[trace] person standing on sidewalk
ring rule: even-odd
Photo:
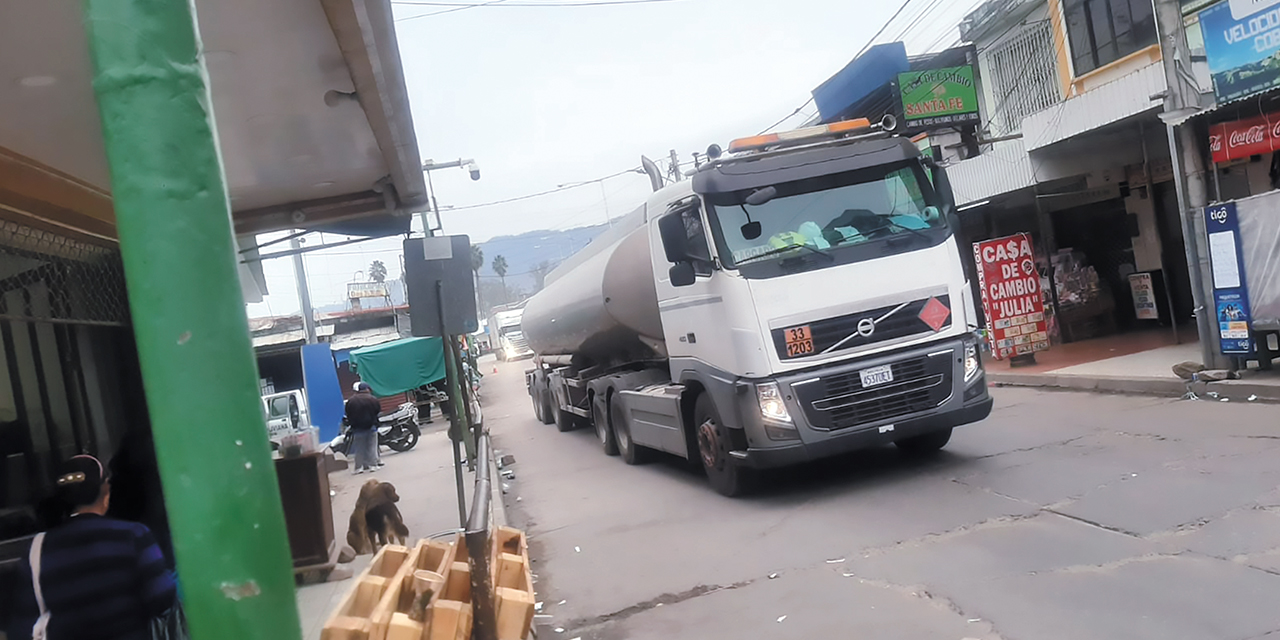
[[[351,428],[352,446],[354,453],[354,468],[353,473],[358,474],[374,470],[382,466],[377,455],[377,427],[381,404],[372,394],[371,387],[366,383],[360,382],[355,385],[356,393],[346,401],[345,412]]]
[[[41,634],[49,640],[149,640],[152,620],[161,616],[177,604],[177,585],[150,530],[144,525],[106,517],[110,501],[110,479],[102,463],[92,456],[78,455],[63,463],[56,481],[58,498],[73,511],[69,520],[36,537],[19,570],[18,596],[10,639],[29,638]]]

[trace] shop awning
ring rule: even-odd
[[[442,338],[409,338],[351,351],[349,356],[352,367],[362,380],[370,385],[375,395],[385,397],[405,392],[445,378],[445,365]]]
[[[355,235],[387,235],[408,229],[409,214],[425,202],[425,188],[389,0],[195,0],[211,87],[212,101],[237,236],[284,229],[336,229]],[[5,2],[0,27],[0,172],[0,217],[109,244],[115,236],[108,171],[95,99],[81,2]]]

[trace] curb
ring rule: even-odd
[[[497,464],[496,451],[493,445],[493,436],[490,432],[490,444],[488,448],[491,476],[490,488],[491,492],[491,504],[492,528],[509,526],[505,503],[503,499],[501,470]]]
[[[994,373],[987,371],[988,382],[996,386],[1009,386],[1035,388],[1052,388],[1082,391],[1170,397],[1179,397],[1187,392],[1187,384],[1181,380],[1173,378],[1096,376],[1059,374]],[[1215,398],[1246,402],[1280,402],[1280,386],[1272,384],[1261,384],[1245,380],[1229,380],[1217,382],[1196,382],[1191,387],[1202,396],[1216,392]]]

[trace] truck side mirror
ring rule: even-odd
[[[666,258],[669,263],[676,264],[687,261],[688,257],[688,246],[687,231],[680,211],[667,214],[658,220],[659,232]]]
[[[681,261],[673,264],[669,271],[669,276],[672,287],[682,287],[694,284],[696,277],[695,269],[691,261]]]

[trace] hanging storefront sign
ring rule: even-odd
[[[347,283],[348,295],[348,299],[377,298],[384,298],[389,297],[389,290],[387,284],[383,282],[360,282],[360,283]]]
[[[922,127],[945,126],[979,122],[978,102],[972,66],[961,66],[908,72],[898,74],[898,85],[903,107],[903,113],[909,127]]]
[[[973,247],[984,311],[988,322],[988,338],[993,356],[998,359],[1027,354],[1047,349],[1049,345],[1041,287],[1041,279],[1037,270],[1032,240],[1029,234],[1021,233],[1012,236],[974,243]]]
[[[1223,2],[1205,9],[1198,14],[1205,45],[1205,50],[1217,100],[1222,103],[1259,93],[1280,86],[1280,5],[1263,2],[1245,2],[1264,9],[1241,15],[1243,11],[1233,11],[1233,4],[1237,9],[1240,2]]]
[[[1241,120],[1215,124],[1210,126],[1209,139],[1212,158],[1215,164],[1280,150],[1280,113],[1274,113]]]
[[[1219,326],[1220,351],[1224,354],[1240,355],[1253,353],[1250,333],[1250,305],[1242,258],[1238,216],[1235,202],[1208,207],[1205,211],[1205,221],[1208,240],[1214,296],[1214,308]]]
[[[1131,290],[1136,318],[1140,320],[1159,320],[1159,313],[1153,278],[1150,272],[1129,274],[1128,279]]]

